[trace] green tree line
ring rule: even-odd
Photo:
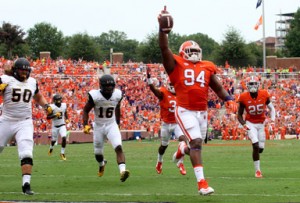
[[[161,57],[158,45],[158,33],[154,32],[147,35],[145,39],[141,42],[134,39],[128,39],[126,32],[110,30],[97,36],[91,36],[86,33],[77,33],[71,36],[64,36],[62,31],[58,30],[55,26],[45,22],[37,23],[26,32],[19,26],[4,22],[0,28],[0,55],[10,59],[16,56],[29,56],[32,58],[38,58],[41,51],[51,51],[51,58],[55,59],[59,57],[76,60],[81,59],[89,61],[96,61],[100,62],[110,59],[110,49],[112,48],[114,52],[120,52],[124,54],[124,62],[130,61],[149,63],[161,63]],[[225,33],[222,42],[218,43],[207,35],[200,33],[196,33],[189,35],[182,35],[172,32],[169,35],[169,41],[170,47],[174,53],[178,53],[178,49],[183,42],[187,40],[193,40],[197,42],[203,50],[203,60],[212,60],[218,65],[224,65],[226,61],[231,65],[235,67],[248,66],[263,66],[263,52],[262,47],[255,42],[247,43],[241,36],[238,30],[233,27],[229,27]],[[276,55],[280,57],[300,57],[300,9],[298,9],[291,24],[291,28],[287,35],[285,44],[286,48],[275,53],[267,50],[267,55]]]

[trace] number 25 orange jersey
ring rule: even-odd
[[[266,117],[265,116],[266,103],[270,98],[270,96],[267,90],[258,90],[258,94],[257,98],[253,99],[250,94],[250,92],[245,92],[241,94],[238,101],[244,105],[245,107],[246,112],[246,116],[245,120],[249,121],[253,123],[262,123],[264,122]]]

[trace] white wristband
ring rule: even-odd
[[[147,83],[148,81],[148,85],[154,84],[153,83],[153,82],[152,78],[148,78]]]

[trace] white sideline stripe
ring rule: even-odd
[[[118,196],[122,197],[135,196],[182,196],[182,194],[166,193],[140,193],[136,194],[128,193],[121,194],[111,193],[84,193],[86,194],[80,193],[36,193],[35,191],[35,195],[47,195],[52,196],[52,195],[77,196],[88,196],[92,195],[103,196]],[[215,194],[215,193],[211,196],[249,196],[268,197],[272,196],[283,197],[300,197],[300,194],[287,195],[275,194]],[[0,192],[0,194],[4,195],[13,194],[19,194],[22,192]],[[192,194],[183,194],[186,196],[199,196],[199,194],[197,194],[196,192]]]
[[[58,177],[77,178],[93,178],[97,177],[96,175],[84,176],[78,176],[60,175],[32,175],[36,178],[41,178]],[[253,176],[245,177],[212,177],[207,176],[206,178],[211,179],[231,179],[229,180],[235,179],[239,180],[250,179],[257,179]],[[261,180],[300,180],[300,178],[298,177],[284,178],[286,177],[265,177]],[[178,175],[167,175],[167,176],[163,178],[177,178],[180,176]],[[143,176],[130,175],[131,179],[134,178],[146,178]],[[104,177],[111,178],[117,178],[118,180],[118,176],[112,175],[107,175]],[[8,175],[2,174],[0,177],[15,177],[15,175]],[[152,176],[148,178],[155,178],[160,176],[156,174],[155,174]]]
[[[300,178],[298,177],[284,178],[286,177],[275,177],[269,176],[271,177],[265,177],[265,176],[261,179],[264,180],[295,180],[299,179],[300,181]],[[252,176],[250,177],[209,177],[207,178],[222,179],[258,179],[254,177],[254,174],[252,178]]]

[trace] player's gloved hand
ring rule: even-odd
[[[234,113],[238,112],[237,111],[237,103],[236,102],[232,100],[229,100],[225,102],[225,107],[230,110]]]
[[[48,115],[53,113],[53,110],[49,104],[45,104],[44,107],[44,108],[46,111]]]
[[[243,125],[244,130],[248,130],[246,131],[250,130],[250,127],[246,124]]]
[[[87,125],[85,125],[83,131],[85,134],[90,134],[91,126]]]
[[[58,112],[54,115],[58,118],[61,117],[62,113],[60,112]]]
[[[4,83],[3,83],[1,84],[0,85],[0,92],[4,92],[5,88],[9,85]]]

